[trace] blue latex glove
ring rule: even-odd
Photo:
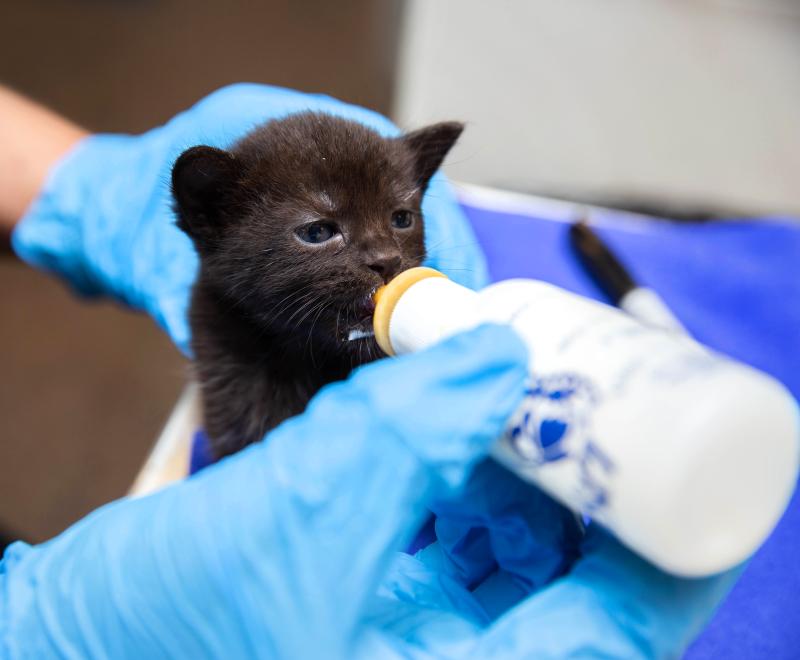
[[[116,297],[132,307],[148,312],[170,335],[182,351],[188,352],[189,332],[186,319],[189,290],[195,278],[197,259],[189,238],[174,226],[169,185],[171,167],[180,152],[200,143],[225,148],[261,122],[305,110],[323,111],[361,122],[388,136],[400,131],[380,114],[321,95],[310,95],[280,88],[251,84],[238,84],[219,90],[165,124],[142,135],[96,135],[85,139],[54,167],[40,195],[17,226],[12,238],[16,254],[34,266],[58,273],[85,295],[107,294]],[[486,264],[474,234],[442,174],[434,176],[423,203],[426,226],[427,263],[473,289],[488,283]]]
[[[670,578],[632,555],[604,534],[591,534],[583,544],[585,556],[569,567],[578,538],[550,500],[491,463],[482,463],[470,478],[523,395],[528,355],[518,338],[506,327],[485,326],[420,353],[367,366],[344,382],[324,388],[304,414],[283,424],[268,436],[269,442],[255,444],[178,485],[139,500],[123,500],[103,508],[50,542],[38,547],[11,545],[0,568],[0,654],[15,657],[218,657],[355,658],[406,657],[657,657],[677,654],[723,596],[731,577],[689,581]],[[396,552],[415,530],[429,506],[437,506],[442,516],[440,540],[414,557]],[[556,573],[571,569],[567,575],[543,587]]]

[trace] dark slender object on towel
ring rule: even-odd
[[[583,265],[595,281],[614,304],[618,305],[624,296],[637,287],[632,277],[618,259],[602,241],[583,219],[570,227],[569,235],[572,243]]]
[[[611,300],[616,305],[643,323],[671,332],[685,333],[686,329],[655,290],[637,284],[628,271],[594,231],[590,229],[584,220],[570,226],[570,239],[581,261],[594,280]]]

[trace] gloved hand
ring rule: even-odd
[[[578,538],[562,509],[497,466],[486,462],[469,478],[522,398],[527,370],[526,348],[507,327],[485,326],[420,353],[372,364],[358,371],[347,381],[324,388],[304,414],[279,426],[268,438],[168,489],[139,500],[123,500],[102,508],[49,543],[35,547],[13,544],[0,568],[0,649],[5,657],[275,657],[298,658],[464,657],[664,656],[678,653],[724,593],[731,577],[691,581],[672,579],[638,559],[603,534],[591,534],[571,572],[545,587],[542,583],[569,569]],[[432,504],[440,510],[440,540],[414,557],[397,552]]]
[[[220,89],[164,125],[141,135],[94,135],[83,140],[53,168],[43,190],[11,236],[16,254],[32,265],[58,273],[82,293],[110,295],[153,316],[185,353],[188,349],[189,332],[186,319],[189,290],[196,276],[197,260],[189,238],[175,227],[168,182],[172,165],[182,150],[201,143],[226,148],[259,123],[304,110],[324,111],[361,122],[388,136],[398,134],[398,129],[380,114],[321,95],[311,95],[265,85],[239,84]],[[456,281],[476,289],[487,284],[486,264],[471,229],[442,174],[434,177],[423,201],[429,257],[428,264],[450,275]]]

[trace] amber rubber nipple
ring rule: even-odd
[[[445,275],[434,269],[426,267],[415,267],[402,272],[396,276],[387,284],[379,288],[374,294],[375,310],[373,316],[373,327],[376,340],[382,350],[388,355],[395,355],[391,344],[389,331],[392,314],[399,299],[411,286],[424,279],[433,277],[446,278]]]

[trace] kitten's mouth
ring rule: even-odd
[[[354,315],[356,319],[353,323],[349,324],[343,339],[349,342],[372,337],[374,336],[373,323],[373,313],[375,308],[374,297],[375,292],[373,289],[370,293],[358,300],[355,306]]]

